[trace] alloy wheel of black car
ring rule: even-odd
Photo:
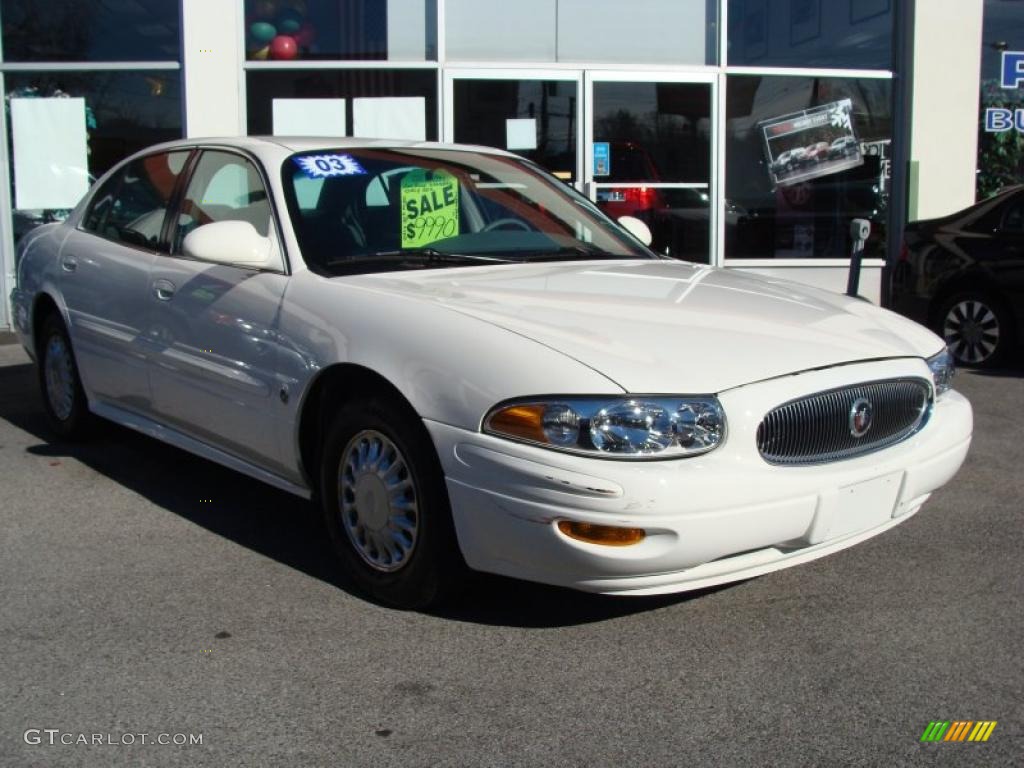
[[[1010,326],[1000,305],[992,299],[981,294],[958,295],[947,301],[940,315],[942,325],[941,332],[951,352],[958,363],[976,367],[986,367],[998,360],[1006,346]]]

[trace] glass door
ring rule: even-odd
[[[700,263],[711,263],[718,208],[711,185],[714,138],[713,113],[715,80],[712,75],[645,72],[588,72],[586,78],[587,99],[584,121],[584,179],[586,192],[612,219],[628,215],[643,220],[652,232],[652,248],[660,253]]]
[[[450,69],[445,72],[445,100],[444,140],[502,148],[531,159],[565,182],[582,189],[582,155],[580,142],[582,73],[574,70]]]

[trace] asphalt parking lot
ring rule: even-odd
[[[605,598],[482,576],[461,604],[440,615],[407,614],[374,605],[351,593],[335,574],[312,510],[306,503],[122,428],[108,426],[88,445],[60,444],[47,433],[27,357],[14,345],[0,348],[0,765],[232,765],[331,766],[1019,765],[1024,763],[1022,724],[1024,605],[1022,510],[1024,503],[1024,370],[960,375],[956,384],[975,404],[975,442],[965,468],[917,516],[889,533],[821,561],[714,591],[655,599]],[[998,720],[989,742],[921,744],[922,731],[933,720]],[[202,735],[202,744],[141,744],[140,735]],[[103,735],[103,744],[60,744],[80,736]],[[135,744],[107,744],[132,733]]]

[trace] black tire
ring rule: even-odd
[[[1003,301],[991,293],[979,290],[972,290],[958,293],[944,300],[935,316],[936,330],[945,340],[958,365],[982,369],[994,367],[1003,361],[1014,344],[1014,330],[1013,317]]]
[[[420,610],[447,602],[459,591],[466,569],[456,538],[443,473],[432,442],[421,419],[407,405],[392,398],[372,397],[349,402],[338,412],[328,432],[322,453],[319,497],[331,546],[345,572],[359,589],[380,602],[400,608]],[[377,469],[358,461],[363,446],[370,457],[375,446],[379,447]],[[391,490],[382,474],[399,486],[409,482],[404,490]],[[414,533],[410,534],[404,526],[414,523]],[[346,498],[346,509],[342,510],[342,496]],[[397,453],[389,452],[388,440]],[[393,546],[396,552],[384,551]],[[397,510],[392,504],[404,505]]]
[[[44,409],[50,428],[61,438],[67,440],[81,440],[88,436],[92,426],[92,420],[70,339],[61,317],[55,312],[43,318],[38,336],[37,359],[37,373]]]

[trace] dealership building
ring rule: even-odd
[[[850,263],[850,220],[865,217],[873,226],[864,254],[861,293],[877,302],[882,295],[882,267],[899,255],[902,222],[947,214],[974,203],[983,168],[979,168],[979,130],[987,81],[998,79],[1005,53],[1024,49],[1024,6],[1009,0],[371,0],[0,0],[0,90],[3,94],[0,203],[0,329],[11,326],[7,298],[15,283],[17,241],[35,226],[64,218],[93,181],[124,157],[151,144],[177,138],[252,134],[350,136],[487,144],[520,153],[588,195],[613,216],[632,215],[649,222],[656,250],[684,259],[844,290]],[[997,103],[1014,105],[1015,87],[994,90]]]

